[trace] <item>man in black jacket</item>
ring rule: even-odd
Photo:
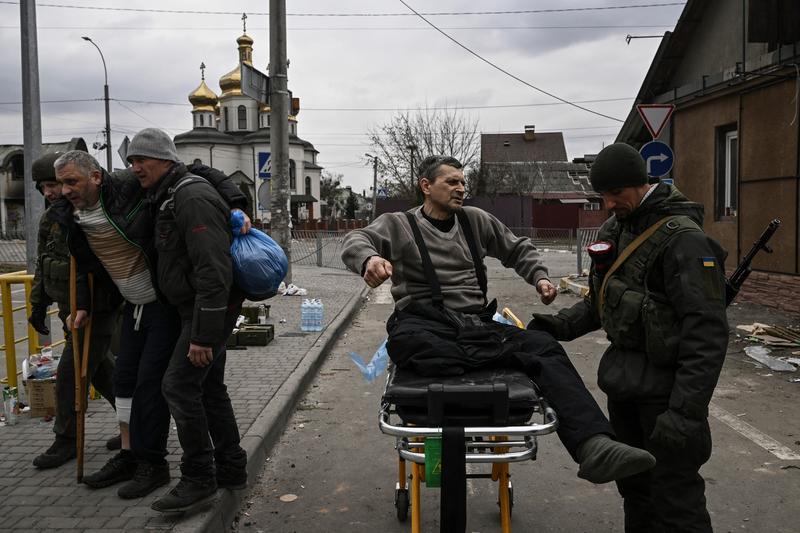
[[[238,427],[224,381],[225,342],[239,313],[244,296],[234,288],[232,278],[230,212],[223,199],[205,179],[189,173],[184,165],[171,158],[174,148],[171,139],[163,131],[149,128],[138,133],[131,142],[127,157],[142,187],[147,190],[155,223],[155,245],[158,251],[158,285],[169,302],[177,308],[180,316],[181,330],[164,377],[162,389],[177,427],[178,435],[183,451],[180,481],[172,490],[152,504],[153,509],[164,512],[182,511],[213,497],[219,485],[234,489],[246,487],[246,452],[240,447]]]
[[[136,176],[128,170],[105,174],[95,159],[87,154],[75,151],[66,154],[55,163],[56,174],[65,196],[74,207],[65,217],[71,224],[68,243],[81,271],[92,268],[111,278],[125,299],[120,347],[114,379],[117,409],[123,439],[121,452],[110,460],[100,471],[84,477],[84,483],[93,488],[100,488],[127,481],[118,491],[119,496],[126,499],[142,497],[170,481],[166,447],[169,430],[169,411],[161,391],[161,382],[180,331],[180,319],[176,309],[165,302],[157,287],[156,251],[153,239],[154,221],[148,199]],[[232,207],[242,206],[245,199],[236,186],[220,173],[206,167],[200,170],[221,190]],[[87,286],[79,283],[76,326],[82,327],[89,311]],[[172,158],[178,160],[173,147]]]
[[[61,186],[56,180],[53,163],[62,153],[54,152],[41,157],[32,164],[32,175],[49,206],[40,219],[38,242],[38,254],[34,279],[30,294],[31,312],[29,322],[39,334],[48,335],[50,331],[46,323],[47,308],[54,302],[58,307],[58,316],[62,323],[66,340],[59,360],[56,378],[56,416],[53,428],[55,441],[48,450],[34,458],[33,463],[37,468],[44,469],[58,467],[76,456],[76,427],[74,371],[71,333],[67,328],[65,322],[70,311],[69,302],[69,265],[70,261],[66,225],[59,220],[60,214],[71,205],[61,195]],[[113,283],[99,283],[95,285],[94,319],[88,359],[87,374],[94,388],[114,407],[114,393],[112,380],[114,361],[109,352],[113,330],[119,310],[120,297]],[[118,434],[107,442],[108,449],[120,448],[120,438]],[[79,346],[83,341],[83,335],[81,331]]]
[[[603,327],[611,343],[598,365],[599,387],[608,395],[609,419],[620,441],[649,451],[657,458],[655,469],[616,481],[625,505],[625,532],[711,532],[700,468],[711,456],[711,437],[707,419],[708,407],[725,358],[729,335],[725,307],[724,272],[725,250],[702,231],[703,206],[687,200],[673,185],[649,184],[644,161],[634,148],[618,142],[600,151],[590,173],[590,181],[614,215],[600,228],[599,239],[611,247],[612,254],[593,257],[588,298],[554,315],[535,314],[529,328],[543,329],[564,342]]]

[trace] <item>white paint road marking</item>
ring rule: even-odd
[[[717,419],[725,424],[737,432],[782,460],[800,460],[800,455],[771,437],[765,434],[756,428],[716,405],[712,403],[709,406],[709,413]]]

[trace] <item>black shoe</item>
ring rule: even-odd
[[[121,449],[121,435],[117,435],[107,440],[106,445],[107,450],[117,450]]]
[[[241,490],[247,488],[247,472],[246,467],[235,467],[228,465],[218,463],[216,466],[216,481],[218,488],[226,488],[232,490]]]
[[[171,478],[168,464],[155,464],[145,461],[140,461],[133,477],[131,481],[118,489],[118,496],[123,499],[133,499],[143,497],[160,487],[169,483]]]
[[[166,494],[153,502],[151,508],[154,510],[165,513],[174,513],[186,511],[194,507],[210,502],[215,497],[217,489],[217,485],[213,477],[210,481],[203,483],[189,480],[185,478],[181,478],[177,485]]]
[[[131,480],[134,476],[137,464],[130,450],[121,450],[118,454],[114,456],[97,472],[84,477],[82,481],[88,486],[95,489],[107,487],[120,482]]]
[[[40,469],[45,469],[54,468],[62,465],[68,461],[76,457],[76,446],[74,442],[70,441],[56,440],[47,451],[34,458],[33,465]]]

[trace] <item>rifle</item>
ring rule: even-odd
[[[756,255],[762,250],[768,253],[773,253],[773,249],[767,245],[768,242],[779,227],[781,223],[780,219],[774,219],[768,225],[744,257],[730,277],[726,281],[726,306],[731,304],[739,292],[743,284],[752,271],[751,264]]]

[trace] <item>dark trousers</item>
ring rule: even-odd
[[[169,411],[161,391],[162,380],[180,331],[180,318],[175,308],[156,302],[143,305],[137,330],[134,312],[137,306],[126,302],[123,311],[120,351],[117,357],[114,380],[117,397],[133,397],[130,422],[131,449],[137,459],[157,464],[165,464],[167,438],[169,433]]]
[[[619,491],[624,500],[625,524],[625,533],[656,533],[711,532],[712,528],[704,494],[704,481],[699,472],[700,467],[709,459],[711,451],[711,437],[707,422],[702,430],[690,438],[686,449],[679,452],[665,450],[649,441],[657,416],[667,410],[667,402],[616,401],[609,399],[608,406],[610,420],[619,440],[629,445],[645,449],[655,456],[658,464],[651,470],[617,481]]]
[[[614,435],[612,428],[599,406],[587,389],[579,374],[572,364],[562,346],[549,334],[541,331],[525,330],[510,326],[503,326],[508,363],[521,369],[538,385],[543,395],[556,412],[559,420],[558,436],[573,459],[577,461],[577,451],[580,444],[590,437],[599,434]]]
[[[214,358],[212,364],[205,367],[194,367],[188,357],[192,323],[191,308],[181,312],[182,318],[181,334],[174,350],[162,384],[163,393],[176,424],[178,436],[183,452],[181,467],[182,477],[202,483],[214,479],[214,463],[242,469],[247,465],[246,452],[240,447],[240,436],[234,412],[224,379],[226,357],[225,342],[213,347]],[[230,334],[241,309],[243,299],[235,295],[228,307],[225,326],[225,337]]]
[[[87,381],[114,407],[113,375],[115,363],[109,351],[113,330],[116,324],[117,313],[94,314],[87,368]],[[76,433],[75,386],[74,358],[71,333],[65,329],[65,344],[57,367],[56,384],[56,416],[53,429],[58,441],[75,441]],[[59,306],[59,317],[64,323],[69,313],[68,307]],[[79,332],[79,346],[82,346],[84,336],[82,328]],[[84,394],[88,393],[88,386]]]

